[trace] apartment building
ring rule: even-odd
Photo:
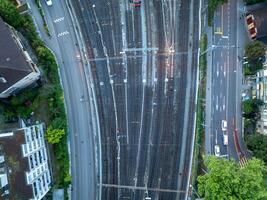
[[[25,127],[17,130],[0,134],[0,196],[4,199],[38,200],[42,199],[50,189],[51,181],[51,176],[48,161],[48,156],[46,146],[44,139],[44,124],[39,124],[28,127]]]

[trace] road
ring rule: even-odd
[[[50,38],[46,35],[43,27],[43,23],[34,0],[29,0],[28,2],[31,8],[31,13],[38,28],[39,33],[41,37],[45,42],[54,52],[60,69],[61,80],[63,85],[65,101],[68,119],[69,131],[69,143],[71,155],[72,193],[72,199],[96,199],[97,190],[96,189],[97,169],[96,164],[97,152],[95,143],[97,128],[93,126],[96,120],[93,102],[89,99],[93,95],[88,83],[89,81],[86,70],[84,70],[84,64],[81,59],[82,59],[81,51],[78,47],[77,35],[75,32],[74,25],[70,17],[70,13],[67,7],[67,1],[53,1],[53,5],[49,7],[45,4],[45,0],[41,2],[52,38]]]
[[[95,92],[101,139],[101,151],[102,155],[101,178],[97,185],[103,199],[124,199],[139,200],[149,196],[153,199],[185,199],[189,184],[190,166],[192,155],[192,143],[194,134],[198,52],[199,30],[199,2],[191,0],[163,1],[142,1],[141,8],[134,8],[128,1],[102,0],[73,0],[72,3],[80,25],[87,54],[88,70],[92,73],[93,81],[92,86]]]
[[[244,159],[246,151],[242,136],[241,90],[242,80],[242,61],[244,45],[246,41],[246,35],[243,15],[244,11],[244,5],[238,0],[229,0],[228,3],[219,6],[215,13],[214,20],[213,31],[208,33],[209,38],[208,57],[211,69],[207,69],[211,75],[208,75],[207,94],[209,95],[206,97],[211,99],[206,109],[206,134],[207,144],[206,149],[209,153],[214,154],[214,147],[217,143],[220,147],[220,155],[229,158],[233,158],[238,161]],[[223,119],[227,121],[227,131],[223,133],[221,125]],[[223,134],[228,134],[228,145],[223,145]]]

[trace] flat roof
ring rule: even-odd
[[[267,41],[267,2],[265,3],[261,3],[249,6],[247,6],[247,9],[248,13],[253,15],[255,19],[255,25],[257,29],[257,39],[261,40],[266,43]]]
[[[0,81],[0,93],[4,91],[17,82],[26,76],[33,71],[32,67],[31,67],[29,62],[27,61],[23,51],[19,45],[16,41],[12,36],[13,35],[11,30],[9,26],[0,18],[0,73],[0,78],[3,77],[6,81],[7,82]]]
[[[25,140],[24,130],[17,130],[16,132],[15,130],[13,135],[8,135],[4,137],[0,137],[1,154],[3,154],[5,158],[5,165],[7,169],[8,181],[9,181],[8,185],[9,193],[9,199],[28,199],[33,198],[33,196],[32,185],[27,185],[26,174],[26,172],[30,170],[28,161],[28,157],[24,158],[22,152],[22,147],[21,145],[26,143]]]

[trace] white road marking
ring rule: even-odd
[[[56,23],[60,22],[64,20],[64,17],[59,17],[61,18],[58,18],[52,21],[55,23]]]
[[[70,33],[67,31],[65,31],[60,33],[56,36],[58,37],[65,36],[63,35],[68,35]]]
[[[216,110],[218,110],[218,96],[216,96]]]
[[[217,78],[219,76],[219,72],[218,69],[216,75],[217,73]]]

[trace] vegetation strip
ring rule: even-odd
[[[203,148],[204,131],[205,131],[203,126],[205,119],[205,103],[206,91],[205,93],[206,85],[206,70],[207,66],[206,53],[203,53],[206,51],[207,47],[207,36],[208,35],[204,34],[201,36],[200,47],[199,69],[200,76],[199,77],[199,83],[200,81],[198,94],[197,109],[197,115],[195,140],[194,151],[194,156],[192,168],[192,185],[195,189],[196,187],[196,178],[201,172]]]

